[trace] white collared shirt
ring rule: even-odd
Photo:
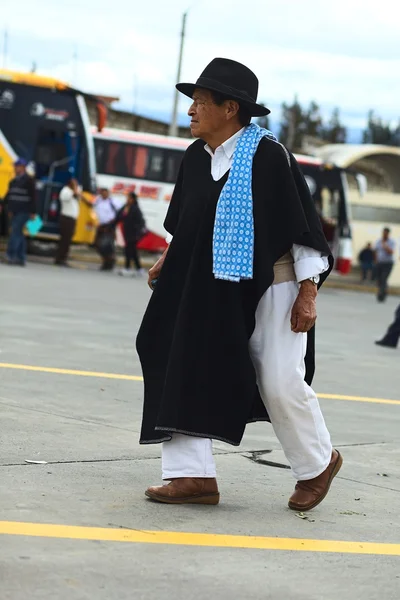
[[[233,156],[237,142],[244,130],[244,127],[236,133],[222,144],[213,152],[208,143],[203,148],[211,155],[211,173],[215,182],[221,179],[232,166]]]
[[[309,278],[317,276],[326,271],[329,267],[328,259],[315,249],[308,247],[294,244],[291,250],[294,262],[294,268],[297,280],[299,282]],[[238,139],[242,134],[245,128],[242,128],[222,144],[213,151],[207,143],[204,147],[205,151],[211,156],[211,174],[215,182],[223,177],[232,166],[233,156]]]
[[[94,206],[95,211],[99,221],[99,224],[102,225],[108,224],[114,220],[116,216],[116,211],[113,207],[112,200],[110,197],[104,199],[100,196],[98,196],[95,201]]]
[[[65,186],[61,189],[59,197],[61,208],[61,215],[69,217],[74,219],[78,219],[79,213],[79,200],[75,197],[74,192],[69,186]]]

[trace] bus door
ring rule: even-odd
[[[38,136],[33,158],[35,163],[38,211],[44,223],[42,231],[47,234],[59,234],[59,214],[60,210],[59,195],[62,188],[70,178],[75,176],[79,165],[80,139],[75,131],[53,129],[49,127],[41,127],[38,132]]]
[[[320,219],[323,230],[335,260],[335,267],[341,274],[346,274],[351,270],[352,254],[351,227],[347,194],[347,184],[343,169],[329,165],[301,165],[313,197]]]

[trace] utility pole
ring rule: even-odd
[[[169,129],[169,136],[176,136],[178,132],[177,119],[178,114],[179,92],[175,89],[173,109],[171,121]],[[178,63],[177,77],[176,81],[179,82],[180,81],[182,64],[184,43],[185,35],[185,29],[186,25],[187,11],[183,14],[182,21],[182,27],[181,34],[180,49]]]
[[[8,45],[8,32],[7,28],[4,29],[3,48],[3,68],[6,68],[7,63]]]

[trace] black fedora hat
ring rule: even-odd
[[[246,66],[236,61],[224,58],[215,58],[209,63],[195,83],[179,83],[175,86],[180,92],[192,99],[195,88],[202,88],[221,93],[243,105],[250,112],[251,116],[262,116],[270,114],[270,110],[264,106],[256,103],[258,91],[258,80],[255,74]]]

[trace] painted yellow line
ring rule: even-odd
[[[175,545],[203,546],[229,548],[294,551],[344,553],[400,556],[400,544],[305,539],[213,534],[141,530],[131,530],[45,524],[0,521],[0,534],[65,539],[87,540]]]
[[[0,368],[57,374],[90,377],[132,381],[143,381],[143,377],[141,376],[122,374],[68,369],[37,366],[9,363],[0,363]],[[323,393],[317,393],[319,398],[327,399],[353,401],[372,403],[378,403],[396,405],[400,405],[400,400],[396,400],[380,398],[357,396]]]
[[[351,401],[373,403],[380,403],[385,404],[400,405],[400,400],[393,400],[380,398],[368,397],[357,396],[334,394],[318,393],[318,398],[329,399],[342,400]]]
[[[107,373],[92,371],[87,371],[68,369],[46,367],[16,364],[10,363],[0,363],[0,368],[22,370],[56,374],[103,378],[134,381],[143,381],[143,377],[139,376],[121,374]]]

